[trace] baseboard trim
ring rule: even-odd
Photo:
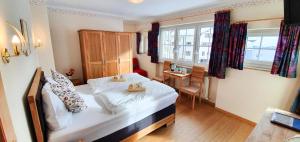
[[[215,103],[210,101],[206,99],[203,99],[202,97],[201,101],[206,104],[210,106],[215,107]]]
[[[216,110],[226,115],[237,119],[248,124],[252,126],[256,126],[256,123],[254,122],[239,116],[230,112],[229,112],[217,107],[215,107]]]

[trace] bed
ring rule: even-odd
[[[36,140],[40,142],[47,141],[54,142],[65,141],[97,141],[101,142],[130,141],[135,141],[142,137],[163,126],[167,126],[171,124],[175,121],[175,113],[176,107],[175,103],[178,95],[177,93],[166,95],[162,97],[154,103],[152,102],[144,102],[142,103],[147,105],[138,106],[134,111],[125,111],[121,113],[115,114],[110,113],[95,101],[94,97],[91,92],[90,86],[88,85],[77,86],[76,89],[78,92],[84,99],[88,106],[87,110],[80,113],[73,114],[73,125],[64,129],[56,131],[48,131],[42,106],[41,90],[46,81],[45,80],[43,73],[39,67],[35,74],[28,96],[29,107],[34,125]]]

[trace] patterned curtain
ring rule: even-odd
[[[150,56],[152,56],[152,51],[153,47],[152,49],[153,44],[153,40],[152,31],[149,31],[148,34],[148,51],[147,55]]]
[[[296,78],[298,58],[298,50],[300,31],[300,26],[294,25],[286,25],[282,20],[281,24],[278,42],[275,56],[272,67],[271,74],[277,74],[280,76],[290,78]]]
[[[154,63],[158,63],[158,42],[159,30],[160,26],[159,23],[152,23],[152,27],[151,31],[148,32],[148,56],[151,56],[151,62]]]
[[[142,33],[138,32],[136,34],[136,46],[137,54],[141,54],[140,51],[140,46],[141,38],[141,34]]]
[[[225,74],[227,65],[228,49],[229,36],[230,26],[230,11],[220,11],[215,14],[214,30],[213,37],[210,59],[209,64],[209,68],[208,72],[210,76],[213,76],[221,79],[225,79]]]
[[[243,70],[243,66],[245,49],[246,42],[247,36],[247,23],[241,23],[237,24],[232,24],[230,30],[229,48],[228,59],[228,67],[230,67],[236,69]]]

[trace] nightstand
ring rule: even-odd
[[[77,86],[82,85],[82,83],[80,79],[70,79],[70,81],[75,85],[73,86]]]

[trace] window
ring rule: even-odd
[[[199,27],[198,43],[197,45],[198,47],[198,52],[197,63],[202,64],[208,64],[210,58],[210,54],[212,42],[213,32],[213,27]]]
[[[177,40],[177,45],[176,49],[177,53],[177,60],[181,62],[192,62],[193,60],[194,41],[195,35],[195,28],[180,28],[182,29],[178,29]]]
[[[159,46],[159,57],[160,61],[171,60],[179,64],[189,65],[198,64],[202,65],[207,66],[209,62],[212,43],[213,35],[213,23],[201,23],[195,24],[176,26],[165,28],[161,28]],[[245,59],[244,66],[249,68],[253,68],[265,70],[270,70],[272,65],[275,54],[278,39],[279,29],[248,29],[248,35],[246,44],[245,55]]]
[[[161,30],[160,37],[160,58],[163,59],[169,59],[173,60],[174,59],[174,55],[173,51],[174,53],[175,41],[175,30],[173,29],[163,29],[165,30]]]
[[[275,55],[278,38],[278,33],[279,33],[278,29],[271,29],[267,30],[249,30],[247,39],[245,55],[245,67],[255,68],[259,69],[268,70],[270,69]]]
[[[161,28],[159,47],[160,59],[161,61],[166,60],[172,60],[180,64],[190,65],[195,64],[208,64],[211,46],[213,29],[212,23],[206,23],[204,24],[197,24],[177,26],[166,28]]]

